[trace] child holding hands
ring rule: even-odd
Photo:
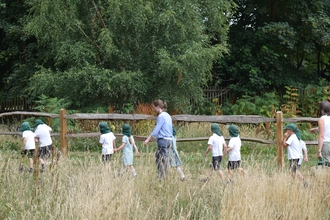
[[[211,124],[211,130],[214,134],[209,138],[208,143],[208,147],[204,155],[206,157],[210,150],[211,152],[212,150],[212,163],[210,166],[210,178],[212,175],[214,170],[219,172],[220,177],[224,180],[225,178],[223,173],[220,168],[220,164],[222,159],[226,154],[227,150],[227,146],[223,136],[222,135],[220,130],[220,126],[216,123]]]
[[[134,139],[131,133],[130,125],[128,124],[124,124],[122,128],[123,137],[122,138],[122,142],[121,146],[116,149],[115,148],[115,152],[122,150],[123,154],[123,166],[120,172],[120,176],[121,175],[126,171],[126,167],[129,166],[131,170],[133,177],[136,177],[137,175],[135,170],[133,166],[133,146],[136,152],[136,156],[140,155],[139,154],[139,152],[134,140]]]
[[[35,153],[35,135],[31,130],[30,126],[28,122],[23,122],[20,129],[23,133],[22,134],[23,140],[22,144],[23,146],[22,148],[20,162],[19,171],[23,171],[23,159],[25,155],[27,155],[29,159],[30,169],[29,167],[29,172],[32,172],[33,170],[33,157]]]
[[[105,164],[109,162],[111,157],[114,152],[114,148],[116,148],[115,140],[116,138],[112,132],[111,132],[110,128],[106,122],[101,122],[99,126],[101,134],[99,142],[102,147],[102,162]]]
[[[241,152],[240,154],[241,146],[241,140],[239,136],[239,131],[237,126],[235,125],[231,125],[228,127],[229,135],[230,133],[230,138],[227,150],[227,154],[229,151],[229,156],[227,168],[228,168],[229,175],[230,180],[232,180],[234,176],[233,171],[235,168],[243,173],[245,173],[245,172],[241,166]]]

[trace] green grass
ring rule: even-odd
[[[56,157],[51,165],[47,166],[47,172],[35,176],[27,172],[27,160],[25,160],[25,172],[18,172],[20,137],[0,136],[0,142],[2,146],[0,153],[0,219],[156,219],[305,219],[330,219],[330,198],[327,193],[329,189],[326,185],[330,179],[321,178],[313,175],[311,168],[315,167],[317,159],[315,146],[308,146],[310,161],[302,165],[301,172],[310,185],[306,190],[298,180],[293,180],[288,172],[288,163],[285,151],[283,172],[277,168],[277,151],[276,146],[243,142],[242,153],[242,167],[247,171],[247,175],[243,176],[235,172],[235,180],[229,184],[223,181],[215,174],[209,182],[200,181],[208,175],[211,156],[203,157],[208,142],[200,142],[178,143],[178,148],[183,164],[182,168],[186,176],[186,180],[181,182],[174,168],[167,180],[161,181],[156,178],[157,173],[154,159],[155,143],[151,143],[144,147],[140,141],[138,145],[141,156],[134,158],[134,164],[138,177],[133,179],[129,171],[122,176],[117,176],[121,166],[121,153],[114,154],[110,163],[110,168],[104,167],[100,160],[101,149],[97,143],[97,139],[89,140],[69,141],[69,153],[68,158],[60,158],[56,166]],[[199,137],[211,135],[207,125],[193,124],[182,126],[178,129],[178,138],[194,136]],[[263,138],[266,133],[262,131],[256,135],[252,127],[242,127],[242,136]],[[225,157],[221,166],[227,177],[226,164],[229,157]],[[59,144],[58,139],[53,138],[58,151]],[[224,135],[227,136],[226,131],[222,128]]]

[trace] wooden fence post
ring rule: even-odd
[[[276,114],[276,136],[277,154],[277,159],[278,167],[281,171],[283,168],[284,159],[283,156],[283,147],[282,143],[283,139],[283,114],[281,111],[277,111]]]
[[[67,157],[67,141],[66,137],[67,131],[67,124],[65,116],[66,115],[66,111],[65,109],[61,109],[60,112],[60,138],[61,152],[64,157]]]

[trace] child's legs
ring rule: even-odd
[[[29,158],[30,168],[33,168],[33,158]]]
[[[33,159],[35,151],[34,149],[29,149],[31,150],[27,150],[28,158],[29,158],[30,168],[33,168]]]
[[[234,170],[228,169],[229,177],[230,180],[234,178],[233,171]]]
[[[222,156],[215,156],[217,157],[212,157],[212,169],[213,167],[212,171],[213,173],[213,170],[218,171],[221,178],[224,179],[224,175],[221,169],[220,170],[220,165],[222,158]]]
[[[296,175],[300,181],[304,180],[304,178],[302,174],[301,174],[299,170],[297,170],[296,173]]]
[[[176,168],[178,173],[182,179],[183,177],[184,179],[184,174],[180,166],[178,166]]]
[[[234,175],[233,173],[235,169],[236,169],[242,172],[245,171],[240,167],[241,161],[239,160],[237,161],[228,161],[228,163],[227,167],[229,172],[230,178],[231,179],[233,179]]]
[[[244,176],[246,173],[246,171],[242,168],[241,167],[236,170],[240,171]]]
[[[130,168],[133,176],[135,177],[137,175],[134,167],[132,166],[134,165],[129,165]]]
[[[123,163],[123,165],[120,171],[119,175],[122,175],[125,171],[126,173],[126,167]]]
[[[289,160],[290,162],[290,172],[292,177],[295,178],[296,174],[297,174],[298,166],[299,159],[293,159]],[[298,172],[300,173],[299,170]]]
[[[131,171],[135,170],[133,166],[134,165],[129,165],[129,167]]]
[[[44,164],[45,163],[44,158],[45,153],[46,149],[46,147],[39,147],[38,153],[38,157],[41,164]]]
[[[20,163],[22,166],[25,155],[27,155],[28,151],[29,150],[22,150],[21,152]]]
[[[219,174],[222,180],[223,179],[224,180],[225,179],[224,172],[223,174],[222,170],[219,169],[218,172],[219,170]]]
[[[228,171],[230,177],[228,178],[233,179],[234,175],[233,177],[233,169],[235,169],[235,162],[237,161],[228,161],[227,167]]]

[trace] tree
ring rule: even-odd
[[[270,0],[266,1],[256,0],[249,1],[245,0],[236,0],[239,8],[233,17],[229,35],[230,55],[226,55],[224,59],[220,60],[215,67],[214,76],[219,84],[229,85],[235,91],[239,94],[255,95],[265,91],[284,91],[285,86],[288,85],[298,88],[303,88],[311,83],[317,84],[321,77],[328,78],[330,61],[329,57],[330,53],[329,41],[330,25],[330,2],[325,0],[309,1],[305,0],[301,1],[293,0],[286,1],[278,0]]]
[[[11,1],[0,0],[0,74],[0,83],[1,87],[0,94],[0,100],[7,101],[5,100],[10,100],[15,97],[27,97],[26,89],[29,85],[29,78],[33,75],[36,70],[34,66],[37,61],[36,52],[37,54],[37,46],[35,38],[26,36],[23,30],[22,22],[27,14],[27,7],[21,0]]]
[[[106,105],[145,102],[150,102],[157,97],[167,101],[182,111],[187,111],[190,99],[203,100],[202,87],[208,83],[213,63],[227,52],[227,34],[229,26],[229,17],[235,5],[229,0],[222,1],[210,0],[205,1],[189,0],[180,2],[168,0],[145,1],[141,0],[133,1],[126,0],[88,1],[73,0],[69,1],[34,0],[29,1],[30,13],[26,19],[25,28],[26,33],[38,40],[39,51],[44,51],[38,62],[39,69],[30,80],[30,93],[34,98],[43,93],[48,96],[71,101],[73,108],[81,108],[99,103]]]

